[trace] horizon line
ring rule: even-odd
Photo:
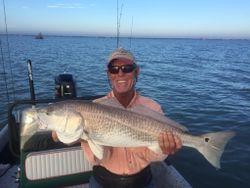
[[[250,40],[250,37],[243,37],[239,38],[233,37],[204,37],[196,36],[198,37],[191,36],[189,37],[185,36],[181,37],[161,36],[133,36],[135,37],[127,36],[119,36],[119,38],[124,38],[143,39],[187,39],[206,40]],[[117,36],[99,35],[78,35],[60,34],[43,34],[43,36],[54,37],[86,37],[93,38],[117,38]],[[0,31],[0,35],[10,35],[29,36],[36,36],[37,34],[19,33],[1,33]]]

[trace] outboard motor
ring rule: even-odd
[[[76,93],[75,82],[72,75],[70,74],[61,74],[55,77],[55,98],[72,98],[76,97]]]

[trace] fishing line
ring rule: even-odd
[[[2,1],[3,3],[4,16],[5,28],[7,43],[7,51],[9,52],[7,52],[9,60],[10,76],[11,77],[12,91],[14,99],[15,99],[15,88],[13,76],[12,66],[12,62],[10,56],[10,51],[8,33],[7,19],[5,7],[5,2],[4,0]]]
[[[3,52],[2,44],[2,40],[0,38],[0,42],[1,56],[3,70],[3,74],[5,86],[7,98],[8,104],[10,103],[10,100],[8,87],[6,73],[5,64]]]
[[[2,40],[0,37],[0,42],[1,56],[3,71],[3,75],[5,87],[6,93],[8,104],[10,103],[10,96],[8,87],[7,78],[6,74],[7,74],[6,70],[4,55],[2,44]],[[4,0],[2,1],[3,3],[4,13],[5,15],[5,4]],[[6,26],[6,18],[4,15],[5,21],[5,28]]]

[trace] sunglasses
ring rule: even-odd
[[[117,66],[109,65],[108,67],[108,71],[112,74],[118,74],[120,69],[123,73],[131,73],[134,69],[135,71],[136,65],[137,64],[128,64],[126,65]]]

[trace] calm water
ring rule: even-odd
[[[250,77],[250,41],[244,40],[202,40],[180,39],[132,39],[131,49],[136,56],[141,69],[137,87],[142,94],[153,98],[161,104],[167,116],[184,125],[193,133],[203,133],[212,131],[233,130],[238,134],[228,144],[221,160],[222,170],[216,170],[196,151],[188,148],[184,149],[169,158],[184,177],[195,187],[225,187],[229,188],[240,187],[250,187]],[[87,95],[97,95],[104,94],[109,91],[109,87],[106,76],[105,69],[106,60],[109,53],[115,48],[116,40],[112,38],[57,37],[47,37],[43,40],[36,40],[31,36],[9,36],[10,56],[12,63],[16,99],[24,99],[29,97],[26,60],[31,59],[33,63],[33,72],[36,96],[38,98],[54,98],[54,77],[65,71],[73,74],[77,83],[78,96]],[[13,100],[9,58],[7,52],[6,37],[1,36],[3,57],[0,61],[0,70],[1,83],[0,88],[1,96],[1,121],[3,121],[8,101],[4,79],[8,80],[9,100]],[[130,45],[130,39],[121,39],[121,45],[127,49]],[[7,71],[3,72],[3,60]]]

